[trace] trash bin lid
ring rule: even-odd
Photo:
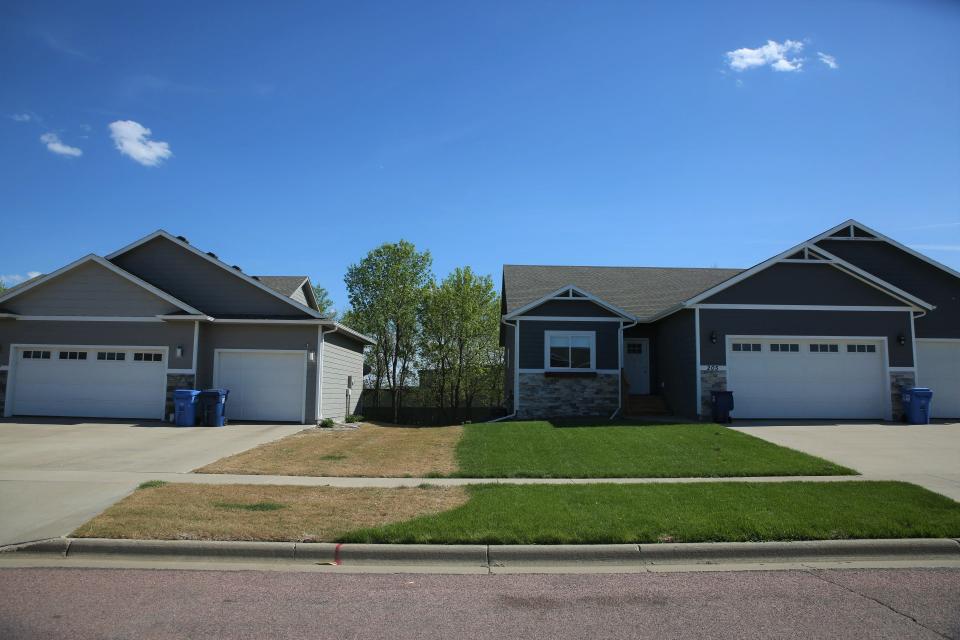
[[[194,389],[178,389],[174,390],[174,397],[193,397],[201,394],[201,391]]]
[[[207,396],[226,397],[229,393],[229,389],[215,388],[213,389],[206,389],[199,393],[203,396]]]
[[[911,389],[910,388],[909,392],[917,396],[921,397],[925,397],[932,396],[934,392],[929,388],[919,387],[915,387]]]

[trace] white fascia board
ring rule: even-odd
[[[858,267],[823,249],[809,243],[813,249],[829,259],[829,264],[851,272],[864,279],[868,280],[889,295],[907,303],[911,303],[929,311],[935,309],[935,306]]]
[[[89,254],[53,272],[35,278],[20,286],[4,295],[0,295],[0,303],[11,299],[67,272],[89,262],[94,262],[99,265],[148,291],[154,295],[191,314],[204,315],[200,311],[119,267],[108,260],[94,254]]]
[[[161,237],[166,239],[204,259],[250,284],[287,303],[301,311],[307,313],[311,316],[317,318],[323,317],[318,311],[300,303],[295,300],[280,293],[248,275],[233,268],[220,260],[209,255],[205,252],[163,230],[158,230],[106,256],[108,261],[156,238]]]
[[[572,290],[582,295],[582,298],[562,298],[566,300],[579,300],[588,301],[608,310],[629,320],[635,320],[635,317],[630,313],[589,293],[574,285],[570,284],[562,287],[503,316],[506,321],[522,315],[527,311],[558,297],[562,293]]]
[[[801,243],[738,274],[688,299],[681,304],[682,307],[688,307],[696,304],[707,298],[728,288],[773,265],[804,248],[805,243]]]

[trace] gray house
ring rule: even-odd
[[[710,390],[733,390],[736,418],[797,418],[897,419],[902,416],[901,389],[921,385],[934,389],[933,416],[960,417],[960,274],[851,219],[749,269],[711,269],[505,265],[503,276],[501,343],[505,346],[507,403],[518,418],[627,415],[661,411],[689,417],[710,416]]]
[[[338,419],[356,411],[362,392],[363,349],[372,340],[320,314],[307,276],[252,276],[191,245],[186,239],[160,230],[106,256],[88,255],[50,274],[35,278],[0,294],[0,415],[170,419],[173,389],[220,387],[231,389],[226,413],[232,420],[314,422],[325,417]]]

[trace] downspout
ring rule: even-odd
[[[618,406],[608,419],[612,421],[620,412],[622,408],[622,374],[624,363],[624,333],[625,329],[632,328],[639,323],[635,320],[626,326],[621,319],[619,333],[619,343],[618,347],[619,351],[618,384]],[[647,356],[649,359],[649,348]]]
[[[519,400],[518,396],[519,384],[519,321],[515,321],[515,325],[510,325],[510,323],[502,318],[501,324],[514,327],[514,354],[513,381],[514,385],[513,402],[513,412],[505,416],[492,420],[487,421],[487,423],[493,423],[514,418],[517,414]]]
[[[323,419],[322,410],[322,400],[323,376],[325,335],[338,331],[335,324],[330,331],[323,331],[323,325],[318,325],[318,353],[316,373],[317,377],[317,383],[315,415],[317,424]]]
[[[915,313],[911,311],[911,339],[912,355],[914,371],[914,386],[921,387],[920,376],[920,370],[917,358],[917,353],[915,325],[915,320],[923,317],[927,315],[927,311],[920,311],[918,316],[913,314]]]

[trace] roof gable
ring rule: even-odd
[[[617,316],[633,320],[632,314],[609,303],[573,285],[567,285],[540,298],[518,308],[507,314],[507,318],[524,315],[547,316],[554,314],[570,317],[592,317],[596,316],[613,317]]]

